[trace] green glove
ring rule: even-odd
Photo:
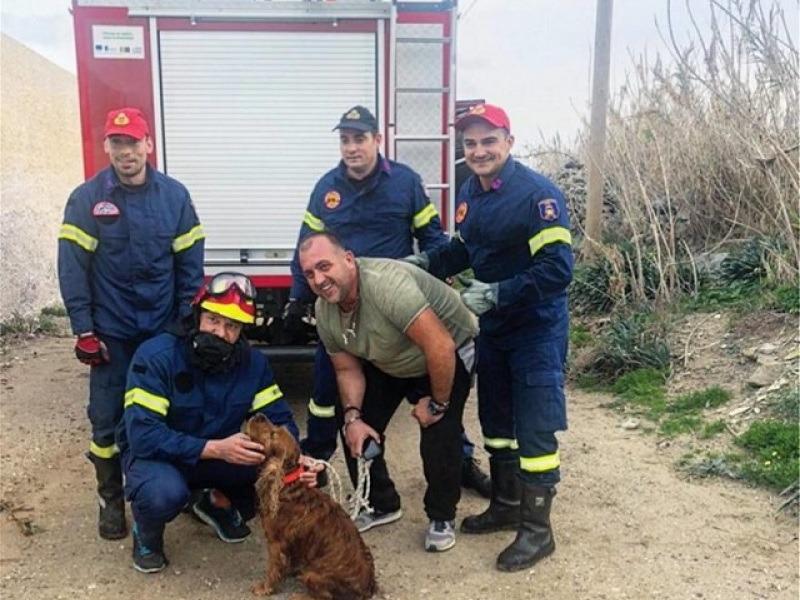
[[[430,260],[428,256],[425,252],[420,252],[422,253],[409,255],[401,259],[402,261],[413,265],[423,270],[427,271],[430,265]]]
[[[497,306],[499,291],[499,283],[487,283],[474,279],[471,280],[458,275],[458,280],[464,287],[461,293],[462,302],[474,313],[479,316],[491,309]]]

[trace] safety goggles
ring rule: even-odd
[[[249,300],[256,300],[256,290],[251,280],[246,276],[240,273],[228,272],[224,272],[215,275],[208,282],[205,287],[208,294],[212,296],[221,296],[227,293],[232,287],[236,287],[243,296]]]

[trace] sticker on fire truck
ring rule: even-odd
[[[144,29],[140,26],[127,26],[93,25],[92,30],[93,57],[99,59],[144,59]]]

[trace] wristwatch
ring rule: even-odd
[[[431,399],[429,402],[429,411],[431,415],[436,416],[446,412],[449,407],[449,402],[443,403],[439,403]]]

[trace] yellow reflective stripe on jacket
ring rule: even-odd
[[[561,227],[551,227],[541,231],[529,239],[530,254],[534,255],[546,245],[558,242],[562,242],[571,245],[571,233],[567,228]]]
[[[323,221],[315,216],[310,212],[306,210],[304,218],[304,223],[315,232],[320,232],[324,231],[325,227]]]
[[[518,449],[518,444],[515,439],[501,438],[488,438],[484,437],[484,446],[488,448],[495,449],[510,449],[514,450]]]
[[[335,415],[335,407],[331,406],[323,406],[316,404],[313,398],[310,398],[308,405],[308,411],[313,415],[320,418],[333,418]]]
[[[251,408],[251,412],[258,410],[277,400],[283,396],[282,392],[279,388],[277,384],[273,384],[257,393],[254,397]]]
[[[166,416],[170,403],[166,398],[151,393],[141,388],[131,388],[125,395],[125,399],[124,408],[127,408],[134,404],[137,404],[163,416]]]
[[[112,458],[120,452],[116,444],[114,444],[105,447],[97,445],[93,440],[90,445],[90,453],[100,458],[107,459]]]
[[[438,213],[433,205],[430,203],[414,215],[413,220],[413,229],[419,229],[427,225]]]
[[[58,238],[74,242],[88,252],[94,252],[98,245],[98,240],[79,228],[70,224],[62,224],[60,229]]]
[[[521,469],[525,471],[537,473],[550,471],[560,467],[560,461],[559,452],[554,452],[556,453],[534,457],[520,457],[520,463]]]
[[[189,248],[198,241],[205,238],[205,234],[202,225],[198,224],[197,226],[193,227],[190,231],[175,238],[172,243],[172,249],[175,254]]]

